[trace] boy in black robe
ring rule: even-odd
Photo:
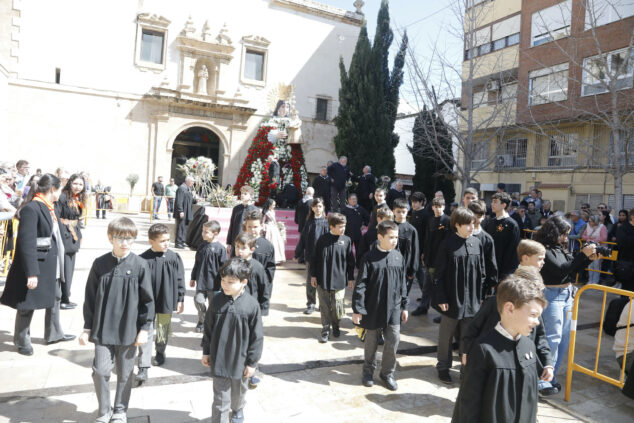
[[[408,296],[411,289],[414,278],[419,266],[419,248],[418,235],[416,229],[407,221],[408,205],[406,200],[401,198],[394,199],[393,208],[395,222],[397,223],[399,232],[398,249],[404,259],[407,281],[407,290]]]
[[[190,287],[196,287],[196,292],[194,296],[194,303],[198,313],[198,320],[196,328],[196,332],[200,333],[203,329],[203,325],[207,309],[206,302],[210,303],[214,293],[220,291],[220,284],[219,269],[228,259],[226,250],[223,245],[216,241],[221,229],[219,222],[212,220],[204,223],[202,227],[202,237],[204,242],[200,245],[196,253],[194,265],[192,269],[190,281]]]
[[[408,302],[406,283],[404,258],[396,248],[398,244],[398,227],[394,222],[387,220],[378,224],[378,242],[364,258],[356,282],[352,300],[353,314],[352,319],[354,324],[358,325],[367,330],[364,346],[364,360],[362,382],[364,386],[370,387],[374,385],[373,375],[376,367],[376,354],[378,343],[377,330],[381,329],[385,338],[380,376],[388,389],[395,391],[398,387],[394,377],[396,366],[396,356],[400,335],[400,322],[406,323],[408,316],[407,306]]]
[[[148,333],[155,316],[151,278],[151,274],[147,262],[129,250],[137,235],[137,228],[129,218],[121,217],[110,222],[107,231],[109,240],[113,246],[113,251],[96,259],[91,268],[86,285],[83,310],[84,320],[84,330],[79,339],[80,345],[87,345],[88,341],[95,343],[95,357],[93,363],[93,379],[99,405],[97,422],[125,421],[133,380],[136,348],[148,342]],[[111,408],[109,380],[114,366],[116,366],[117,380],[114,408]]]
[[[463,207],[458,207],[451,216],[450,225],[452,231],[448,234],[439,247],[439,253],[436,261],[437,267],[434,275],[435,307],[441,314],[437,357],[438,361],[436,366],[439,379],[444,383],[452,383],[449,370],[452,366],[452,342],[456,333],[464,333],[470,321],[479,309],[484,281],[485,270],[482,247],[478,239],[472,236],[475,217],[471,211]],[[461,344],[460,349],[460,358],[464,349]]]
[[[410,196],[411,204],[411,209],[409,213],[409,223],[416,229],[418,236],[418,246],[419,256],[416,260],[420,260],[417,271],[415,275],[415,279],[419,285],[422,294],[425,292],[425,269],[422,263],[425,237],[427,229],[428,221],[429,217],[428,213],[425,209],[426,199],[423,193],[419,192],[415,192]],[[422,300],[422,296],[419,300],[421,302],[412,314],[419,315],[426,313],[427,310],[423,308]]]
[[[330,232],[321,236],[317,242],[310,266],[311,278],[311,285],[318,290],[320,306],[322,329],[319,342],[324,343],[328,341],[331,327],[334,337],[338,338],[340,334],[339,321],[344,315],[344,300],[346,280],[350,289],[354,289],[354,268],[355,262],[350,238],[344,235],[346,220],[345,216],[339,213],[333,213],[327,217]]]
[[[355,248],[355,254],[358,255],[362,233],[362,226],[368,226],[370,217],[368,213],[364,208],[359,206],[357,202],[357,195],[353,193],[348,195],[348,203],[342,211],[347,220],[345,234],[347,236],[351,239]]]
[[[539,286],[514,275],[500,282],[497,290],[496,301],[501,320],[497,325],[474,344],[470,352],[459,393],[455,405],[452,422],[480,422],[495,423],[518,422],[536,422],[538,391],[537,355],[534,342],[529,339],[530,332],[539,324],[539,317],[547,303]]]
[[[498,282],[498,273],[494,242],[492,238],[481,226],[486,214],[486,206],[483,200],[472,200],[467,208],[472,211],[475,216],[473,236],[479,239],[482,245],[483,249],[485,265],[485,285],[483,291],[483,300],[494,292],[494,289]]]
[[[438,247],[449,233],[450,221],[450,217],[444,214],[445,202],[444,198],[437,197],[432,200],[432,208],[433,215],[428,221],[422,257],[422,265],[426,267],[426,273],[424,287],[422,293],[422,298],[420,306],[411,314],[416,315],[426,315],[431,304],[432,290],[434,277],[436,266],[436,258],[438,254]],[[434,322],[439,323],[440,317],[434,320]]]
[[[245,404],[245,397],[248,390],[248,379],[254,375],[263,350],[263,334],[260,307],[256,299],[246,292],[250,270],[249,265],[245,259],[233,258],[224,264],[220,270],[222,292],[214,296],[205,319],[202,364],[210,368],[213,381],[212,422],[228,422],[230,413],[232,421],[244,421],[243,409]]]
[[[295,209],[294,221],[298,226],[298,231],[301,235],[301,233],[306,223],[309,214],[313,199],[315,191],[313,187],[307,187],[305,196],[298,203]]]
[[[325,212],[328,213],[331,207],[330,200],[330,194],[332,182],[330,177],[327,172],[328,171],[327,167],[323,166],[320,169],[320,174],[316,176],[313,180],[312,187],[314,188],[316,197],[320,197],[324,200],[325,204]]]
[[[378,210],[384,207],[391,208],[387,204],[385,200],[386,196],[386,191],[382,188],[375,188],[374,199],[375,203],[370,216],[370,221],[368,227],[376,229],[377,223],[378,225],[377,216]]]
[[[317,292],[315,287],[313,287],[310,280],[311,276],[310,267],[315,246],[319,238],[324,234],[328,232],[328,223],[325,217],[325,207],[324,200],[320,197],[315,197],[311,205],[311,211],[295,248],[294,259],[299,262],[303,260],[306,265],[306,287],[307,307],[304,311],[304,314],[308,315],[313,313],[315,309],[317,300]]]
[[[147,343],[139,347],[138,364],[139,370],[135,380],[139,386],[147,380],[152,354],[152,337],[155,336],[156,355],[151,364],[161,366],[165,360],[165,352],[171,329],[171,317],[174,310],[178,314],[182,314],[184,307],[185,288],[184,277],[184,266],[180,256],[169,249],[170,235],[168,226],[162,224],[153,224],[148,231],[148,236],[151,247],[139,256],[148,263],[151,274],[155,308],[155,324],[151,325]]]
[[[502,280],[507,276],[515,271],[519,263],[516,252],[520,239],[520,230],[515,220],[506,212],[511,202],[511,197],[505,192],[492,194],[491,208],[497,217],[489,220],[485,229],[493,239],[495,247],[496,256],[498,271],[498,280]]]
[[[259,209],[253,204],[254,191],[252,187],[245,185],[240,189],[240,197],[241,203],[233,207],[226,242],[228,252],[231,257],[235,256],[231,250],[232,248],[233,241],[242,230],[246,215],[251,211]]]
[[[262,306],[262,315],[268,315],[273,282],[276,268],[274,247],[262,234],[262,215],[260,210],[251,210],[246,214],[243,226],[243,231],[251,234],[256,237],[256,242],[255,249],[253,253],[253,258],[259,262],[264,268],[267,278],[268,285],[267,290],[266,301]]]
[[[394,213],[386,206],[384,206],[378,210],[376,219],[378,223],[374,226],[368,226],[367,231],[363,235],[359,243],[359,249],[356,256],[356,267],[360,268],[362,260],[366,253],[370,251],[378,239],[377,234],[377,227],[379,223],[385,220],[394,221]]]

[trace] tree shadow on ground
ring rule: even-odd
[[[409,393],[400,393],[396,394],[389,394],[385,395],[379,394],[367,394],[366,398],[380,407],[393,412],[407,413],[423,417],[439,416],[448,417],[452,417],[454,406],[454,402],[445,398],[429,394]],[[406,409],[404,405],[408,406]]]
[[[313,339],[317,340],[319,333],[319,329],[314,327],[304,326],[264,326],[264,336],[268,337],[284,339],[292,338],[301,339]]]

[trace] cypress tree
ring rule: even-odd
[[[423,111],[416,117],[413,130],[413,146],[408,148],[413,157],[415,165],[415,174],[413,179],[414,191],[422,191],[428,199],[433,198],[436,191],[442,191],[447,203],[453,202],[455,198],[455,191],[454,184],[451,178],[453,165],[452,141],[448,131],[433,111],[428,111],[425,106]],[[447,163],[438,159],[438,155],[433,152],[432,148],[442,150]]]
[[[338,131],[334,141],[337,154],[348,156],[350,167],[353,173],[360,174],[364,165],[370,165],[376,176],[388,175],[393,178],[395,166],[394,150],[398,143],[398,137],[394,132],[395,123],[398,106],[399,90],[403,80],[403,70],[407,41],[406,34],[394,59],[394,65],[391,73],[388,65],[389,49],[393,40],[393,33],[390,28],[389,9],[387,0],[383,0],[378,14],[376,35],[372,47],[369,41],[365,24],[362,27],[348,73],[340,59],[341,86],[339,98],[340,104],[338,115],[335,121]]]

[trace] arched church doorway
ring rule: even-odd
[[[191,127],[181,132],[176,138],[173,144],[173,149],[171,167],[171,177],[175,179],[176,184],[180,185],[184,180],[185,176],[178,169],[178,165],[184,164],[189,158],[203,156],[211,158],[214,163],[217,167],[216,175],[218,179],[218,183],[222,184],[222,164],[219,157],[223,157],[222,144],[218,136],[212,131],[206,128],[200,127]]]

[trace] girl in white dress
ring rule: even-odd
[[[265,233],[265,238],[274,246],[275,262],[278,264],[285,261],[285,238],[281,232],[275,217],[275,211],[274,211],[276,204],[273,199],[268,199],[263,206],[262,213],[263,225]]]

